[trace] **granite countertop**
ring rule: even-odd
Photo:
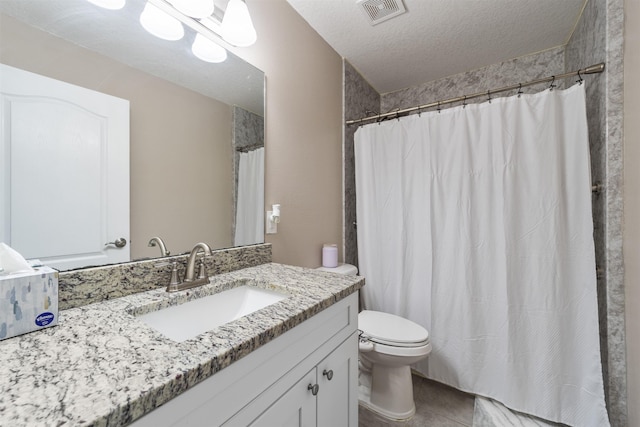
[[[102,426],[126,425],[249,353],[362,287],[365,279],[355,276],[345,276],[297,267],[271,263],[211,277],[211,284],[172,294],[166,293],[163,286],[154,290],[62,311],[59,315],[59,326],[0,341],[0,425],[13,426],[91,425]],[[181,343],[176,343],[147,326],[135,316],[155,309],[214,293],[249,280],[254,286],[284,290],[292,297]]]

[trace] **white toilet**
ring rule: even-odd
[[[359,398],[360,404],[389,419],[404,420],[412,417],[415,413],[410,365],[426,358],[432,350],[427,330],[414,322],[392,314],[368,310],[364,310],[358,314],[358,328],[360,333],[359,346]],[[321,270],[350,275],[357,275],[357,267],[347,264],[342,264],[335,268],[320,267]]]
[[[361,332],[359,343],[360,371],[366,373],[370,373],[370,392],[368,396],[366,388],[360,387],[360,396],[361,403],[381,415],[394,420],[403,420],[412,417],[415,413],[410,365],[422,360],[428,356],[431,351],[431,346],[427,330],[414,322],[392,314],[375,311],[365,310],[358,315],[358,327]]]

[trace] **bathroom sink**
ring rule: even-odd
[[[244,285],[218,293],[200,298],[179,305],[167,307],[137,317],[151,327],[176,342],[182,342],[195,337],[205,332],[271,305],[289,297],[286,293],[269,290],[248,285]]]

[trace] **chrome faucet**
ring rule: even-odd
[[[178,280],[176,280],[178,276],[176,263],[173,264],[171,284],[167,287],[167,292],[174,292],[191,288],[209,283],[209,278],[207,274],[204,261],[204,257],[200,259],[197,278],[195,275],[195,265],[197,256],[200,251],[204,251],[204,256],[212,256],[211,249],[206,243],[196,243],[190,253],[187,262],[184,279],[180,284]]]
[[[166,249],[166,246],[163,240],[159,237],[153,237],[149,240],[148,245],[148,247],[152,247],[159,246],[161,252],[161,256],[169,256],[170,252]]]

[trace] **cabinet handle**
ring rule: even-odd
[[[308,390],[311,390],[312,394],[312,395],[316,396],[319,390],[319,385],[317,384],[309,384],[308,386]]]
[[[324,371],[323,369],[323,376],[326,376],[329,381],[331,381],[333,377],[333,372],[332,370],[328,370],[327,372],[326,368]]]

